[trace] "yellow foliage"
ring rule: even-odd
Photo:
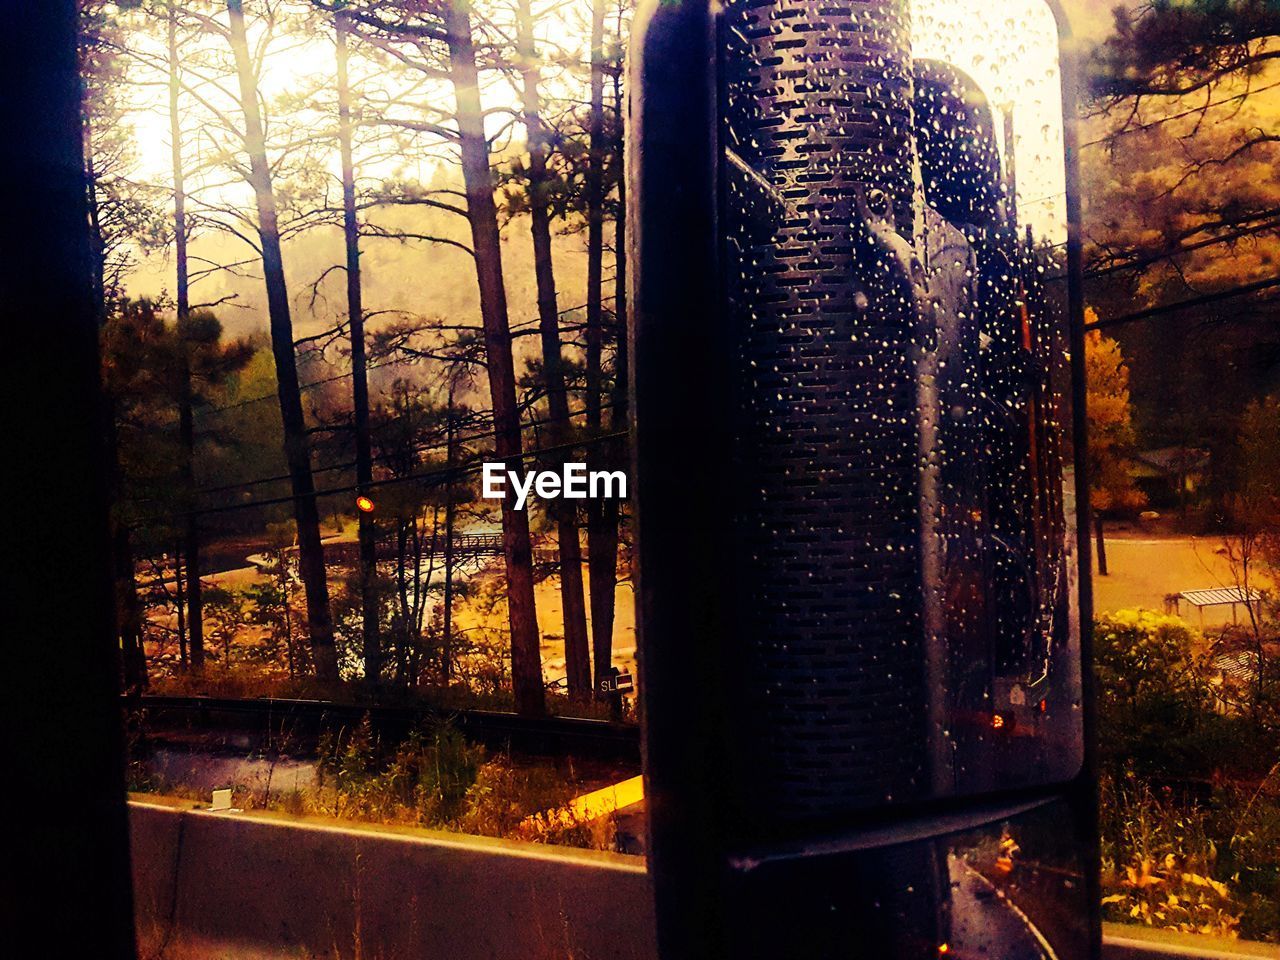
[[[1089,330],[1085,343],[1090,469],[1092,483],[1091,502],[1094,508],[1101,511],[1139,509],[1147,503],[1145,497],[1136,487],[1130,472],[1128,458],[1135,444],[1130,397],[1129,371],[1118,343],[1097,330]],[[1094,309],[1086,310],[1086,322],[1096,322],[1098,318]]]
[[[1104,889],[1113,890],[1100,900],[1108,916],[1121,917],[1153,927],[1236,939],[1243,908],[1233,898],[1227,884],[1201,874],[1180,869],[1177,856],[1166,854],[1159,866],[1149,857],[1142,858],[1117,870],[1114,864],[1104,864],[1103,879]]]

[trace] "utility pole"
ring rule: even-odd
[[[348,15],[340,10],[335,16],[337,64],[337,88],[344,213],[343,221],[346,255],[347,290],[351,348],[353,411],[355,439],[357,491],[366,494],[372,481],[372,460],[359,241],[360,233],[356,210],[355,185],[352,139],[351,96],[348,72]],[[381,668],[379,625],[380,614],[376,586],[376,524],[371,512],[361,510],[358,522],[359,562],[364,670],[366,682],[377,686]]]
[[[204,663],[202,588],[200,577],[200,535],[196,503],[194,462],[195,442],[191,362],[190,316],[185,177],[182,154],[180,98],[181,86],[179,46],[177,35],[177,13],[171,3],[168,18],[168,84],[174,208],[176,279],[176,333],[179,343],[179,431],[182,450],[181,474],[186,500],[183,522],[183,549],[186,561],[186,599],[189,636],[187,645],[192,672],[201,673]],[[181,574],[179,574],[179,605],[183,595]]]

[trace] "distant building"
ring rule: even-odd
[[[1130,459],[1130,472],[1136,484],[1153,506],[1176,506],[1194,496],[1204,483],[1210,462],[1210,452],[1204,448],[1181,447],[1168,447],[1137,452]]]

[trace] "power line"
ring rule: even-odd
[[[315,498],[415,482],[431,482],[436,485],[481,471],[483,464],[476,463],[454,467],[445,467],[407,475],[376,480],[362,487],[354,484],[314,491],[307,496]],[[622,430],[552,446],[523,451],[518,456],[503,458],[503,462],[520,461],[549,454],[582,448],[629,437],[629,430]],[[291,503],[299,498],[288,495],[190,511],[197,516],[204,516],[260,507]],[[141,518],[130,525],[136,528],[145,524],[174,519],[188,515],[184,512],[176,514],[159,514]]]
[[[198,496],[291,480],[290,474],[257,478],[211,487],[198,488],[192,492]],[[220,412],[275,398],[274,393],[215,408],[206,412]],[[356,462],[324,465],[312,469],[312,474],[333,472],[355,468]],[[196,515],[228,509],[239,509],[264,504],[268,501],[250,501],[245,503],[218,508],[210,508],[194,511]],[[300,389],[306,389],[349,378],[352,374],[348,372],[301,385]],[[492,428],[482,432],[453,438],[453,442],[463,444],[493,436]],[[447,448],[448,441],[413,446],[411,453],[422,453]],[[521,423],[521,429],[535,428],[554,422],[559,418],[548,417]],[[397,358],[370,365],[371,369],[402,363],[414,358]],[[557,317],[586,308],[586,303],[558,310]],[[464,418],[463,422],[476,422],[493,414],[477,414]],[[129,498],[132,503],[156,502],[156,497]],[[516,325],[513,330],[539,323],[540,318]],[[395,455],[388,454],[375,458],[375,462],[384,462]],[[612,409],[616,404],[608,402],[601,404],[600,410]],[[602,303],[617,299],[613,294],[601,298]],[[586,414],[584,409],[570,415],[570,419]],[[294,499],[290,496],[283,501]]]
[[[213,486],[196,488],[193,493],[200,495],[222,492],[271,483],[286,481],[292,479],[288,473],[274,476],[255,478]],[[313,474],[353,468],[357,465],[355,461],[312,467]],[[478,439],[492,436],[492,429],[479,434],[453,438],[456,443],[465,443]],[[429,444],[425,445],[415,445],[407,452],[419,453],[441,448],[442,444]],[[463,424],[474,422],[480,419],[479,415],[472,415],[458,421]],[[384,462],[394,455],[385,454],[374,458],[373,463]],[[538,426],[539,420],[522,426]],[[145,498],[152,501],[157,498]]]
[[[271,400],[277,399],[277,393],[271,393],[234,402],[226,405],[206,407],[199,411],[201,415],[206,416],[214,415]],[[299,385],[299,391],[307,391],[317,387],[347,379],[352,376],[352,372],[347,372]],[[416,358],[410,357],[397,357],[366,365],[366,370],[373,370],[409,362]]]
[[[1218,237],[1214,237],[1184,245],[1164,253],[1086,272],[1086,279],[1093,279],[1133,269],[1138,269],[1158,263],[1169,258],[1224,243],[1229,243],[1272,230],[1280,228],[1280,220],[1274,218],[1280,217],[1280,208],[1275,208],[1259,215],[1271,219],[1247,228],[1243,228]]]
[[[1270,278],[1173,303],[1155,306],[1116,317],[1098,321],[1084,325],[1086,330],[1103,329],[1148,319],[1152,317],[1205,305],[1280,287],[1280,275]]]
[[[222,492],[290,480],[292,475],[283,474],[270,477],[257,478],[210,487],[197,488],[193,493],[200,495]],[[452,438],[452,444],[464,444],[493,437],[493,428],[481,432]],[[423,444],[416,444],[407,452],[422,453],[448,448],[449,440]],[[313,474],[352,469],[357,465],[355,461],[319,466],[312,469]],[[558,418],[547,417],[521,423],[521,429],[534,428],[558,421]],[[464,422],[473,422],[490,417],[492,413],[465,418]],[[395,454],[385,454],[373,459],[376,464],[393,458]],[[135,503],[153,502],[158,498],[141,498],[130,501]],[[616,404],[611,402],[601,404],[600,410],[612,409]],[[586,415],[587,410],[571,413],[570,418]]]
[[[200,412],[202,416],[208,416],[275,399],[277,395],[275,392],[237,401],[226,405],[205,407]],[[306,391],[321,386],[351,378],[353,374],[349,371],[303,384],[299,386],[300,391]],[[417,358],[412,356],[391,358],[367,365],[366,370],[373,370],[404,363],[411,362]],[[524,320],[510,327],[513,332],[540,323],[540,319]],[[587,308],[586,303],[562,309],[557,312],[558,317]],[[617,298],[613,295],[601,297],[601,303],[611,302]],[[601,283],[608,283],[612,278],[607,278]]]
[[[1272,218],[1253,226],[1241,228],[1226,234],[1184,245],[1161,253],[1083,272],[1083,279],[1090,280],[1128,271],[1144,268],[1181,255],[1224,243],[1228,243],[1273,230],[1280,230],[1280,208],[1274,208],[1257,214],[1261,217]],[[1067,278],[1068,274],[1059,274],[1046,278],[1045,282],[1059,282]]]

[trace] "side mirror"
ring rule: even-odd
[[[1088,578],[1080,570],[1083,495],[1079,255],[1071,144],[1070,66],[1060,52],[1058,19],[1042,0],[983,6],[970,0],[876,0],[842,8],[800,0],[652,3],[639,14],[633,39],[628,175],[640,639],[652,862],[663,956],[822,956],[919,957],[1044,935],[1060,957],[1090,957],[1097,946],[1092,777],[1086,763]],[[983,882],[1000,889],[1005,839],[1021,848],[1009,873],[1037,864],[1012,927],[980,923]],[[1065,271],[1072,280],[1061,292],[1044,281]]]

